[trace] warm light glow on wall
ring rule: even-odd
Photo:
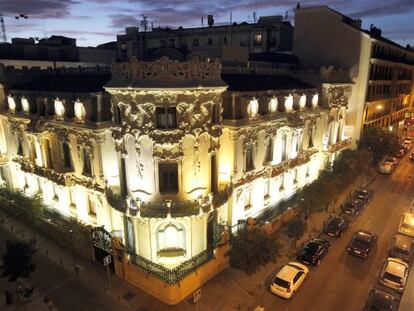
[[[278,106],[278,101],[276,97],[272,98],[271,98],[269,102],[269,110],[271,114],[275,114],[277,112]]]
[[[29,113],[29,104],[28,100],[24,97],[22,97],[21,100],[22,109],[25,113]]]
[[[292,94],[288,94],[290,95],[286,97],[285,102],[285,108],[286,112],[289,112],[293,110],[293,98]]]
[[[230,167],[227,165],[224,164],[220,166],[219,173],[219,183],[222,184],[228,184],[230,181]]]
[[[299,102],[299,106],[300,110],[303,110],[305,108],[306,104],[306,96],[304,93],[300,98]]]
[[[258,100],[254,98],[250,101],[248,109],[249,115],[252,118],[256,117],[258,112],[258,104],[259,106]]]
[[[58,99],[56,99],[54,103],[55,113],[55,114],[59,119],[63,119],[65,113],[65,109],[63,103]]]
[[[315,108],[318,106],[319,97],[318,93],[315,93],[312,98],[312,107]]]
[[[82,102],[78,101],[77,100],[74,104],[74,108],[75,116],[77,120],[78,121],[84,121],[86,114],[85,108]]]
[[[376,106],[376,109],[379,110],[383,109],[383,106],[380,104]]]
[[[10,110],[15,111],[16,107],[16,105],[13,97],[9,96],[8,97],[8,105]]]

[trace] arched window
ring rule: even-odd
[[[286,97],[285,102],[285,108],[286,112],[289,112],[293,110],[293,98],[292,94],[288,94],[290,95]]]
[[[212,107],[212,123],[214,124],[218,124],[220,119],[219,110],[217,104],[213,104]]]
[[[29,104],[28,100],[24,97],[21,98],[21,103],[22,109],[25,113],[29,113]]]
[[[179,223],[168,223],[160,226],[157,231],[157,248],[158,256],[163,257],[173,257],[186,255],[185,254],[186,249],[185,244],[185,230],[183,226]]]
[[[9,96],[8,97],[8,105],[9,109],[13,111],[13,113],[16,109],[16,104],[13,97]]]
[[[83,103],[79,101],[76,101],[74,104],[74,112],[76,120],[80,122],[84,122],[85,121],[86,111]]]
[[[254,118],[257,115],[259,106],[258,100],[255,98],[249,102],[248,109],[248,113],[250,118]]]
[[[84,159],[83,168],[83,175],[87,176],[91,176],[92,174],[92,165],[90,155],[86,150],[83,150],[83,161]]]
[[[278,101],[276,97],[274,97],[270,99],[269,104],[269,111],[271,115],[272,115],[276,114],[278,107]]]
[[[299,109],[302,110],[306,107],[306,95],[304,94],[300,97],[299,102]]]
[[[312,98],[312,107],[315,108],[318,106],[319,97],[318,93],[315,93]]]
[[[55,113],[58,119],[63,119],[65,114],[65,108],[62,102],[58,99],[56,99],[54,103]]]

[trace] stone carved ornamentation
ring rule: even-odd
[[[328,104],[330,108],[345,107],[347,107],[349,102],[349,97],[350,99],[352,89],[350,85],[338,85],[333,86],[330,86],[326,88],[323,88],[324,94],[327,100],[328,100]]]
[[[120,77],[134,81],[139,80],[156,80],[191,81],[209,81],[214,80],[221,81],[221,64],[217,59],[210,62],[202,61],[198,58],[194,58],[187,62],[179,62],[164,56],[158,60],[151,62],[144,62],[133,59],[129,62],[117,63],[113,64],[112,73],[115,78]]]

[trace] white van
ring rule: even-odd
[[[399,225],[398,232],[405,235],[412,237],[414,237],[414,214],[408,213],[404,213]]]

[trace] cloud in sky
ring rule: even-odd
[[[298,0],[212,0],[206,1],[196,0],[54,0],[0,0],[0,8],[7,15],[13,16],[15,14],[24,13],[29,15],[29,21],[16,21],[12,18],[6,19],[9,36],[39,36],[39,30],[43,29],[42,33],[54,34],[59,28],[59,33],[74,37],[82,37],[82,44],[94,45],[116,39],[116,32],[128,26],[138,25],[141,14],[148,16],[149,23],[153,22],[155,26],[180,26],[190,26],[199,25],[201,17],[213,13],[217,22],[229,22],[229,12],[233,12],[233,21],[252,21],[253,12],[257,10],[257,16],[270,15],[284,15],[287,10],[292,17]],[[309,0],[300,2],[302,6],[328,5],[344,14],[362,18],[364,22],[373,23],[379,27],[391,38],[402,43],[401,38],[405,38],[408,43],[414,43],[414,0]],[[383,22],[393,17],[397,20],[402,17],[407,23],[405,29],[400,24],[395,29],[392,24]]]

